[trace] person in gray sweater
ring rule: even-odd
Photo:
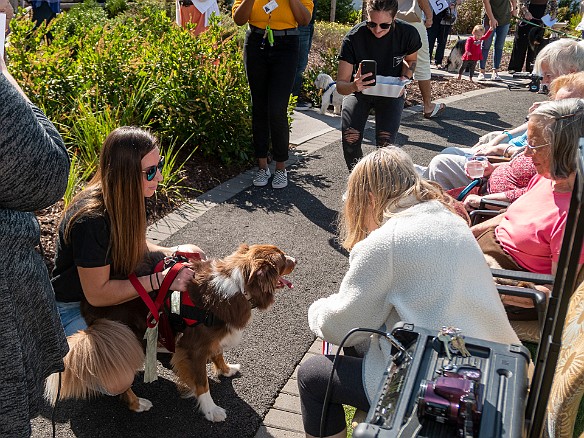
[[[69,349],[56,307],[47,269],[39,252],[35,249],[40,242],[40,228],[33,212],[49,206],[59,200],[65,192],[69,171],[69,156],[60,135],[41,110],[31,103],[7,70],[4,60],[0,57],[0,239],[2,246],[0,258],[0,437],[25,437],[31,434],[30,419],[37,415],[43,403],[44,380],[49,374],[63,370],[63,358]]]

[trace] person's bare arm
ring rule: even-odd
[[[310,11],[304,6],[300,0],[289,0],[290,7],[296,21],[300,26],[304,26],[308,25],[312,17]]]
[[[342,95],[348,95],[355,92],[359,92],[366,88],[370,88],[374,78],[372,78],[372,73],[368,73],[362,76],[361,77],[360,65],[352,82],[351,77],[353,70],[353,65],[345,61],[341,60],[339,62],[336,85],[337,91]]]
[[[138,294],[129,280],[116,280],[110,279],[110,265],[101,267],[89,268],[77,267],[83,291],[86,298],[89,303],[96,307],[110,306],[120,304],[136,298]],[[138,277],[138,280],[146,291],[151,291],[158,287],[162,282],[168,270],[162,272]],[[170,290],[185,290],[193,275],[192,269],[185,267],[178,274],[171,285]]]
[[[494,227],[500,224],[503,218],[503,213],[496,216],[485,221],[475,225],[470,228],[475,238],[482,234],[490,228]]]
[[[483,4],[484,6],[485,12],[489,20],[490,27],[495,28],[497,27],[498,23],[493,14],[490,3],[490,0],[483,0]]]
[[[402,79],[412,79],[414,72],[416,68],[417,60],[417,52],[407,55],[404,59],[402,63],[402,70],[401,75]]]
[[[236,24],[240,26],[246,24],[249,20],[255,0],[243,0],[233,14],[233,19]]]
[[[424,21],[426,28],[427,28],[431,27],[433,22],[433,11],[428,1],[429,0],[418,0],[418,3],[420,7],[424,13],[425,17],[425,23]]]

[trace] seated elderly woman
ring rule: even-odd
[[[505,154],[512,155],[511,161],[493,165],[488,163],[485,171],[486,183],[479,188],[474,188],[464,199],[464,204],[468,211],[478,207],[482,199],[513,202],[520,196],[527,191],[529,182],[536,173],[531,157],[524,153],[527,137],[525,133],[517,143],[515,138],[505,147]],[[558,77],[550,84],[550,95],[553,100],[560,100],[570,98],[584,98],[584,71]],[[446,192],[456,198],[464,187],[449,190]]]
[[[534,110],[529,117],[527,130],[528,140],[525,153],[531,157],[538,174],[529,182],[529,190],[508,208],[506,212],[473,227],[472,231],[491,266],[506,269],[527,271],[544,274],[555,274],[574,182],[579,138],[584,137],[584,99],[566,99],[544,103]],[[584,262],[584,248],[580,256],[580,267]]]
[[[355,327],[390,330],[397,321],[406,321],[422,327],[439,330],[442,325],[455,325],[469,336],[507,344],[519,342],[507,318],[482,254],[466,223],[454,213],[439,187],[419,177],[409,156],[397,147],[386,147],[372,152],[357,162],[350,175],[341,220],[341,233],[344,248],[350,250],[349,267],[337,293],[314,302],[307,311],[310,328],[317,336],[338,345],[349,330]],[[346,436],[343,403],[367,411],[391,355],[391,345],[382,339],[361,334],[350,337],[345,345],[354,346],[365,341],[365,357],[339,356],[324,436]],[[318,436],[328,377],[331,372],[333,356],[317,355],[302,364],[297,374],[304,427],[307,436]],[[461,273],[473,271],[472,277]]]
[[[464,167],[467,155],[505,156],[510,157],[519,150],[516,146],[521,147],[525,145],[526,138],[525,133],[528,125],[524,124],[516,128],[506,131],[495,131],[480,138],[478,143],[471,148],[460,148],[452,147],[444,149],[441,153],[433,158],[427,168],[420,170],[425,178],[439,183],[445,190],[449,190],[467,185],[472,180],[466,173]],[[565,39],[548,44],[537,56],[534,69],[542,76],[542,83],[548,85],[559,76],[576,72],[584,71],[584,42]],[[565,96],[555,96],[556,99],[569,97]],[[487,176],[492,169],[486,169]],[[579,97],[579,95],[572,95],[571,97]],[[505,163],[499,164],[505,166]]]

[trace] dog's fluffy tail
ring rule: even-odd
[[[143,366],[144,356],[142,346],[129,327],[118,322],[98,318],[91,326],[68,337],[70,352],[64,357],[65,369],[62,373],[60,395],[60,399],[75,398],[87,398],[103,393],[108,394],[124,392],[133,380],[135,373]],[[51,404],[55,403],[59,388],[59,376],[56,372],[47,378],[45,386],[45,396]]]

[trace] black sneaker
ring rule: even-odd
[[[297,101],[296,107],[294,109],[297,111],[305,111],[311,108],[312,106],[313,105],[309,102],[301,101]]]

